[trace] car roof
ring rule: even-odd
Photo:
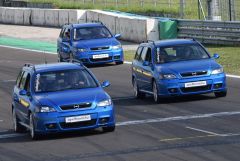
[[[98,27],[105,26],[103,24],[99,23],[83,23],[81,24],[72,24],[73,28],[77,28],[86,27]]]
[[[56,71],[65,70],[83,69],[85,69],[85,67],[79,64],[73,63],[52,63],[48,64],[42,64],[36,65],[34,66],[35,70],[37,73],[46,72]]]
[[[191,44],[198,44],[197,41],[196,41],[192,39],[171,39],[167,40],[162,40],[154,41],[155,45],[155,46],[160,47],[175,45]],[[146,43],[142,43],[145,44],[149,44],[147,45],[152,44],[153,46],[153,42],[150,42]]]

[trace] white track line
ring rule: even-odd
[[[205,133],[218,136],[221,136],[221,134],[216,133],[209,131],[200,129],[187,126],[186,128],[189,129],[196,131]]]
[[[0,45],[0,47],[10,48],[13,49],[22,50],[36,52],[41,53],[52,54],[56,54],[58,53],[52,52],[50,52],[38,50],[28,49],[17,47],[8,46],[4,45]]]
[[[7,83],[8,82],[15,82],[17,80],[2,80],[1,82]]]
[[[7,46],[5,45],[0,45],[0,47],[2,47],[14,49],[22,50],[36,52],[41,53],[52,54],[56,54],[58,53],[52,52],[42,51],[40,50],[26,49],[18,47]],[[239,78],[240,80],[240,76],[228,74],[227,73],[227,77],[235,78]],[[124,61],[124,64],[132,64],[132,62],[126,61]]]
[[[0,122],[3,122],[3,120],[0,120]]]
[[[214,113],[202,114],[192,115],[180,116],[164,118],[147,119],[143,120],[137,120],[121,122],[116,123],[116,126],[125,126],[134,125],[143,124],[154,123],[165,122],[176,121],[187,120],[194,119],[207,118],[218,117],[225,116],[240,115],[240,111],[236,111],[232,112],[224,112]]]
[[[240,80],[240,76],[227,74],[227,77],[235,78],[239,78]]]
[[[12,138],[15,137],[24,136],[27,134],[17,134],[13,133],[11,134],[6,134],[0,135],[0,139]]]

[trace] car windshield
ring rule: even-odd
[[[76,41],[83,40],[98,39],[107,38],[111,38],[112,36],[108,29],[107,28],[103,26],[98,26],[100,27],[91,27],[79,28],[75,28],[74,31],[74,40]]]
[[[196,60],[203,59],[207,59],[211,57],[209,55],[200,45],[196,44],[192,44],[188,45],[180,45],[161,47],[157,47],[156,52],[156,62],[157,64],[173,62],[182,61]]]
[[[81,89],[90,88],[94,88],[98,86],[95,80],[90,74],[88,71],[84,70],[65,70],[63,71],[58,71],[50,72],[40,73],[36,75],[35,88],[35,92],[39,93],[40,92],[51,92],[69,90]]]

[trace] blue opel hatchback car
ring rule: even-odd
[[[40,135],[51,133],[95,128],[102,127],[103,131],[109,132],[114,131],[115,127],[114,107],[110,97],[103,89],[111,84],[107,80],[100,85],[99,83],[92,73],[85,67],[80,64],[68,63],[56,63],[54,64],[47,64],[37,65],[25,64],[25,65],[20,72],[14,87],[12,103],[12,113],[14,126],[14,130],[18,132],[29,129],[32,139],[37,139]]]
[[[226,78],[223,67],[214,60],[220,57],[216,53],[212,58],[204,47],[198,42],[194,40],[182,39],[176,39],[174,40],[165,40],[153,42],[143,43],[139,46],[132,64],[132,80],[135,96],[139,98],[143,97],[146,93],[153,94],[155,102],[159,102],[162,97],[199,94],[209,93],[213,92],[216,97],[223,97],[227,95]]]
[[[120,34],[113,36],[111,32],[109,31],[107,27],[100,23],[87,23],[83,24],[74,24],[64,25],[62,29],[57,42],[57,46],[58,58],[60,62],[69,61],[69,59],[73,59],[78,60],[87,65],[92,64],[99,64],[115,62],[117,64],[123,64],[124,60],[124,56],[122,47],[120,42],[117,40],[120,36]]]

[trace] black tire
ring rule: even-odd
[[[116,65],[120,65],[124,63],[123,61],[119,61],[121,62],[116,62]]]
[[[215,97],[219,98],[220,97],[226,97],[227,95],[227,91],[222,91],[224,92],[214,92],[215,96]]]
[[[63,62],[63,60],[60,54],[58,52],[58,62]]]
[[[153,96],[154,100],[156,103],[160,103],[160,98],[158,94],[159,92],[156,82],[157,81],[153,81],[152,88],[153,86]]]
[[[138,86],[137,83],[136,79],[134,77],[133,81],[134,95],[136,98],[140,99],[145,97],[145,93],[144,93],[140,91]]]
[[[34,121],[35,123],[34,118],[32,114],[30,114],[29,119],[29,126],[30,130],[29,128],[30,134],[30,136],[32,140],[38,140],[40,137],[40,135],[36,133],[35,128]]]
[[[18,122],[20,122],[16,114],[16,112],[14,108],[13,109],[12,113],[13,125],[14,131],[18,133],[23,132],[27,131],[26,130],[26,127],[25,127]]]
[[[73,62],[73,60],[74,58],[72,53],[69,53],[69,62]]]
[[[108,127],[102,127],[103,132],[114,132],[115,130],[115,126],[112,126]]]

